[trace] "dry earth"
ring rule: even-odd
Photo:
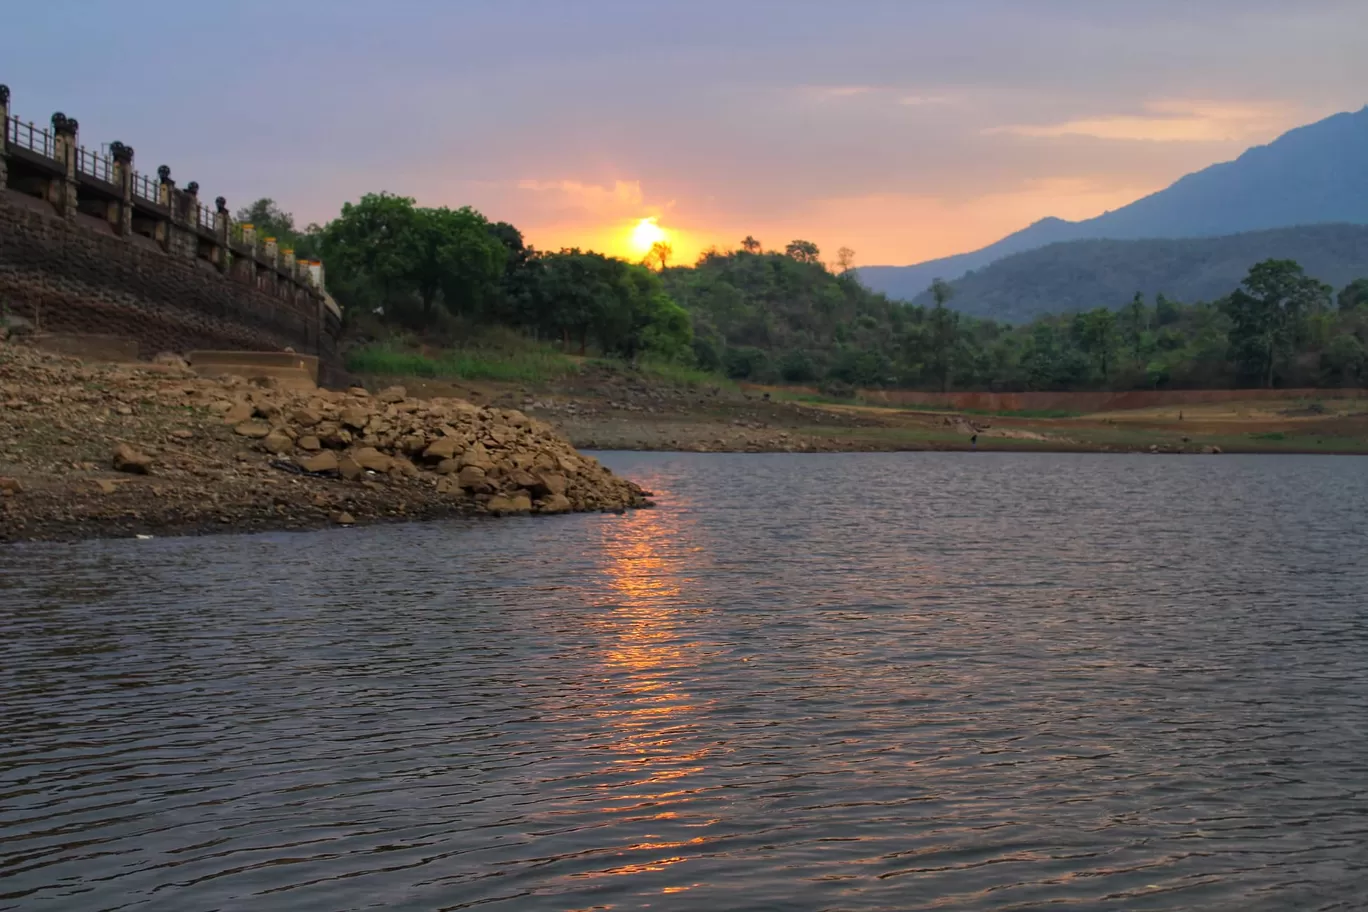
[[[92,364],[0,341],[0,541],[288,528],[472,514],[555,513],[648,506],[645,492],[579,452],[550,425],[512,409],[483,408],[455,398],[418,399],[397,386],[372,395],[362,388],[341,392],[283,390],[270,381],[198,377],[175,358],[161,364],[119,365]]]

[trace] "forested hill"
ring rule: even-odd
[[[1212,237],[1300,225],[1340,223],[1368,224],[1368,109],[1340,114],[1290,131],[1268,145],[1251,148],[1234,161],[1217,164],[1184,177],[1166,189],[1096,218],[1075,222],[1048,217],[983,249],[912,266],[873,266],[860,269],[862,282],[893,297],[909,299],[925,290],[935,277],[952,280],[1013,254],[1072,240]]]
[[[1269,259],[1293,259],[1310,275],[1337,288],[1368,274],[1368,225],[1318,225],[1203,239],[1163,240],[1090,240],[1061,243],[1010,256],[951,283],[955,293],[950,306],[964,314],[1020,324],[1045,314],[1078,312],[1098,307],[1119,308],[1139,292],[1149,297],[1159,294],[1182,301],[1214,301],[1236,287],[1254,264]],[[925,291],[915,299],[920,304],[930,303],[930,295]]]

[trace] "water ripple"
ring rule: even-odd
[[[819,457],[611,455],[606,460],[660,494],[661,509],[626,516],[452,523],[297,534],[10,547],[0,561],[0,910],[493,909],[1351,909],[1368,893],[1368,584],[1367,463],[1353,458],[1178,458],[933,454]]]

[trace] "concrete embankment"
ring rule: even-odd
[[[582,454],[549,425],[512,409],[484,408],[453,398],[417,399],[396,386],[374,395],[358,388],[340,392],[284,388],[276,381],[200,377],[182,362],[135,365],[96,365],[14,344],[0,343],[0,541],[287,528],[459,515],[619,510],[648,505],[644,491]]]

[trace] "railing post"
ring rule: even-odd
[[[225,198],[221,196],[216,198],[215,203],[214,227],[217,243],[214,262],[220,273],[227,274],[231,263],[231,255],[229,244],[231,227],[230,217]]]
[[[0,190],[8,185],[8,151],[10,126],[9,115],[10,88],[6,85],[0,83]]]
[[[133,148],[118,141],[110,143],[110,152],[114,181],[120,192],[120,200],[112,209],[111,221],[117,234],[126,237],[132,235],[133,187]]]
[[[51,118],[55,160],[64,167],[62,179],[50,183],[50,200],[65,219],[74,221],[78,208],[76,161],[78,144],[78,121],[57,111]]]

